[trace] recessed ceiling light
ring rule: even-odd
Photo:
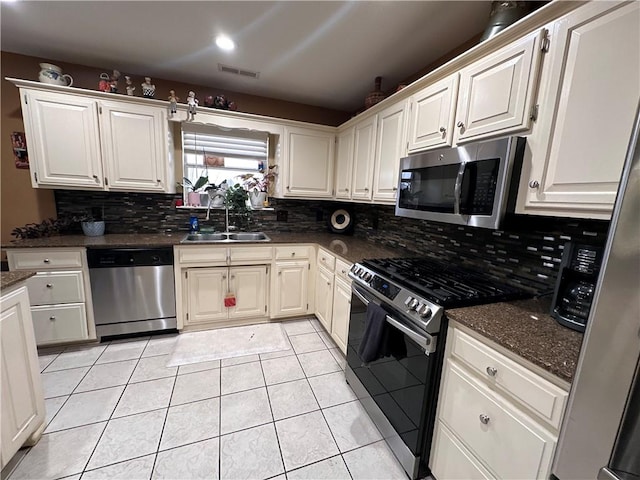
[[[232,39],[225,35],[218,35],[215,40],[216,45],[221,49],[226,51],[230,51],[234,49],[235,48],[235,44]]]

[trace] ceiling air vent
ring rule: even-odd
[[[259,78],[260,73],[231,66],[225,65],[219,63],[218,68],[221,72],[233,74],[255,79]]]

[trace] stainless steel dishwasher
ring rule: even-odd
[[[88,249],[87,253],[96,328],[96,335],[100,337],[173,329],[177,327],[176,318],[174,272],[173,265],[173,248],[128,248],[106,249]]]

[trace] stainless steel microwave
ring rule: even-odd
[[[525,144],[525,139],[521,137],[508,137],[501,139],[475,143],[459,147],[435,150],[402,158],[400,164],[399,182],[395,213],[399,216],[479,227],[497,229],[507,209],[513,210],[517,191]]]

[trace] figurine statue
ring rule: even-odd
[[[192,120],[190,121],[194,120],[198,104],[199,103],[195,96],[195,92],[191,91],[189,91],[187,100],[188,110],[187,121]]]
[[[168,97],[169,103],[169,118],[172,118],[177,111],[177,102],[179,101],[179,97],[176,96],[174,90],[170,90],[170,96]]]
[[[120,76],[121,75],[119,71],[113,69],[113,73],[110,78],[110,93],[117,93],[118,91],[118,80]]]
[[[145,82],[141,84],[143,97],[148,98],[154,98],[155,93],[155,89],[156,87],[151,82],[151,78],[149,77],[145,77]]]
[[[135,88],[136,87],[132,86],[132,81],[130,76],[125,76],[126,87],[126,91],[128,96],[134,96],[134,92]]]

